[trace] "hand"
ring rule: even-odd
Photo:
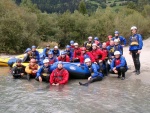
[[[97,62],[93,62],[96,64],[97,64]]]
[[[24,76],[24,73],[21,73],[21,76]]]
[[[122,45],[123,48],[125,45]]]
[[[40,75],[39,77],[39,81],[42,82],[42,79]]]
[[[80,67],[80,64],[77,64],[78,67]]]
[[[91,75],[88,79],[88,81],[92,78]]]
[[[114,57],[115,56],[111,56],[112,60]]]
[[[102,61],[103,60],[99,60],[100,64]]]
[[[118,71],[116,70],[114,70],[114,73],[118,73]]]
[[[137,54],[140,54],[141,52],[141,50],[138,50]]]
[[[129,54],[132,55],[132,52],[130,51],[129,50]]]
[[[53,83],[52,86],[53,84],[53,86],[57,84]]]
[[[114,72],[116,69],[116,67],[114,67],[113,70]]]
[[[60,84],[58,83],[54,85],[58,86]]]

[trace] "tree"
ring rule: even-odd
[[[86,5],[84,1],[85,0],[81,0],[83,1],[80,1],[79,5],[79,9],[78,7],[80,13],[85,14],[87,14]]]

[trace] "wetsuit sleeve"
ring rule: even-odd
[[[43,68],[41,67],[37,72],[36,77],[42,76],[41,75],[41,73]]]
[[[70,60],[69,56],[66,56],[66,62],[70,62]]]
[[[12,75],[16,73],[15,70],[16,72],[16,66],[11,69],[11,73]]]
[[[36,59],[39,61],[40,60],[40,56],[38,51],[36,51]]]
[[[110,65],[111,69],[112,71],[115,66],[115,59],[113,59]]]
[[[63,78],[60,82],[59,80],[59,84],[66,84],[67,83],[69,78],[69,74],[67,70],[64,70],[63,75],[62,73],[63,76]]]
[[[125,46],[126,44],[126,40],[122,35],[121,38],[121,43],[122,41]]]
[[[115,67],[117,68],[124,67],[126,63],[125,58],[123,57],[120,58],[121,61],[119,65]]]
[[[46,56],[46,48],[43,49],[43,55],[45,59]]]
[[[50,79],[49,80],[50,84],[53,84],[54,82],[54,70],[50,75]]]
[[[60,55],[57,59],[59,60],[57,61],[61,61]]]
[[[138,35],[139,39],[139,50],[141,50],[143,46],[143,42],[142,37],[139,33]]]
[[[31,74],[32,72],[31,68],[30,70],[28,65],[27,67],[26,65],[25,71],[26,73]]]
[[[98,73],[97,68],[95,64],[92,64],[92,69],[93,71],[92,78],[97,77],[99,75],[99,71]]]
[[[60,57],[60,50],[58,50],[57,58],[59,55]]]
[[[99,54],[101,54],[102,58],[99,60],[105,60],[105,56],[104,52],[99,49]]]
[[[96,62],[94,56],[89,52],[87,52],[87,53],[90,58],[92,62],[92,63]]]
[[[23,59],[22,62],[25,62],[27,60],[28,54],[25,54]]]

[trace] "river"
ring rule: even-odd
[[[78,81],[84,82],[87,80],[70,80],[68,84],[64,86],[51,86],[47,83],[40,83],[34,80],[28,81],[25,79],[12,79],[9,73],[9,69],[1,67],[0,70],[0,113],[150,113],[150,84],[145,84],[139,79],[131,79],[127,76],[126,80],[122,81],[117,79],[115,75],[111,75],[107,77],[102,81],[91,84],[87,87],[78,85]]]

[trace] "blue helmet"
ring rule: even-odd
[[[63,62],[62,61],[58,61],[58,64],[56,65],[61,64],[63,65]]]
[[[66,52],[62,51],[64,52],[61,52],[61,55],[66,55]]]
[[[51,55],[49,54],[53,55],[53,52],[50,51],[48,54]]]
[[[68,46],[67,44],[66,48],[70,48],[69,44]]]
[[[70,44],[74,44],[74,41],[72,40],[71,39]]]
[[[30,47],[29,49],[28,47],[24,53],[28,53],[26,52],[31,51]]]
[[[98,37],[95,37],[94,40],[99,40]]]
[[[32,48],[36,48],[37,47],[33,45]]]
[[[119,31],[116,31],[113,33],[118,34],[119,34]]]

